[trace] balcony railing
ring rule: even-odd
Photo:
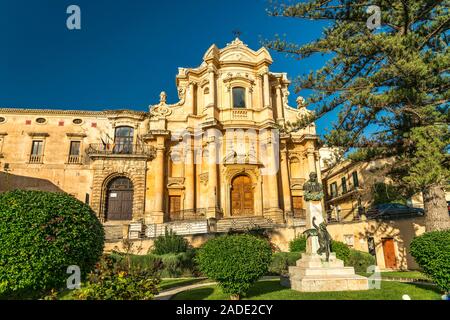
[[[198,208],[195,210],[191,209],[178,211],[173,211],[169,213],[170,219],[170,221],[192,220],[202,219],[206,219],[206,208]]]
[[[101,144],[90,144],[86,151],[89,156],[104,155],[102,156],[123,155],[136,155],[145,156],[149,157],[154,158],[156,154],[155,148],[153,146],[149,146],[138,144],[105,144],[99,143]]]
[[[81,164],[82,162],[82,157],[79,155],[69,155],[67,164]]]
[[[35,155],[31,154],[29,159],[29,163],[38,164],[43,163],[43,155]]]

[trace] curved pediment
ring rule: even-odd
[[[203,58],[204,61],[213,61],[223,63],[237,63],[250,64],[257,65],[263,63],[270,65],[273,61],[271,56],[266,48],[260,48],[257,52],[251,49],[238,38],[236,38],[224,48],[219,50],[217,46],[214,44],[208,49]]]

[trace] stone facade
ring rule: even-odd
[[[179,102],[168,105],[166,93],[162,92],[158,103],[151,105],[147,112],[128,110],[86,111],[0,108],[0,192],[17,188],[66,192],[89,204],[106,225],[120,225],[139,221],[151,226],[176,222],[206,220],[210,229],[231,226],[257,221],[279,226],[301,222],[303,215],[303,184],[311,171],[320,173],[317,137],[314,124],[296,132],[280,135],[277,129],[288,121],[295,122],[309,112],[299,97],[297,107],[288,106],[289,82],[286,73],[276,73],[269,70],[273,60],[266,49],[252,50],[237,38],[221,50],[214,44],[207,51],[199,68],[180,68],[176,80]]]

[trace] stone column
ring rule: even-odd
[[[281,119],[282,120],[284,119],[283,110],[282,93],[281,89],[281,85],[278,85],[276,90],[277,94],[277,121]]]
[[[284,222],[282,211],[279,205],[279,197],[278,180],[277,176],[279,168],[279,159],[278,148],[275,147],[275,141],[273,141],[275,137],[272,137],[271,132],[268,132],[267,143],[267,156],[268,158],[266,162],[268,166],[267,177],[268,187],[269,191],[268,196],[268,200],[269,208],[266,210],[265,215],[273,220],[277,222]]]
[[[308,148],[307,150],[308,168],[307,177],[311,172],[315,172],[317,173],[316,169],[315,158],[315,153],[313,148]]]
[[[194,153],[192,143],[192,138],[188,138],[189,143],[186,146],[185,169],[185,203],[184,210],[195,210],[195,174]]]
[[[195,101],[195,94],[194,90],[195,90],[194,82],[190,81],[188,87],[188,94],[185,95],[189,98],[187,102],[190,103],[191,107],[189,109],[189,114],[195,114],[195,108],[196,110]]]
[[[285,214],[292,214],[292,207],[291,196],[290,185],[289,174],[288,167],[289,169],[288,153],[286,149],[281,152],[282,159],[281,164],[282,184],[283,192],[284,206]]]
[[[264,86],[264,107],[270,107],[270,90],[269,75],[268,70],[266,70],[263,76]]]
[[[211,65],[208,69],[209,87],[209,96],[208,100],[209,100],[207,107],[207,121],[210,121],[214,119],[215,99],[215,94],[216,96],[215,89],[216,85],[215,76],[215,71],[214,69]]]
[[[208,196],[207,194],[208,199],[207,218],[216,218],[217,198],[218,189],[217,172],[217,151],[216,146],[217,138],[213,135],[209,135],[208,138]],[[210,132],[214,132],[212,128]]]
[[[164,223],[164,196],[165,192],[164,187],[165,165],[165,137],[159,136],[158,138],[157,136],[156,156],[154,164],[155,165],[154,174],[155,183],[154,188],[154,204],[153,215],[152,213],[154,223]]]

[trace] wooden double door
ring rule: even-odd
[[[128,178],[124,177],[120,177],[115,179],[110,182],[107,188],[106,211],[106,220],[132,220],[133,194],[133,187],[132,183]]]
[[[251,180],[247,175],[241,175],[236,177],[232,180],[231,191],[231,216],[250,216],[254,215],[254,189]]]

